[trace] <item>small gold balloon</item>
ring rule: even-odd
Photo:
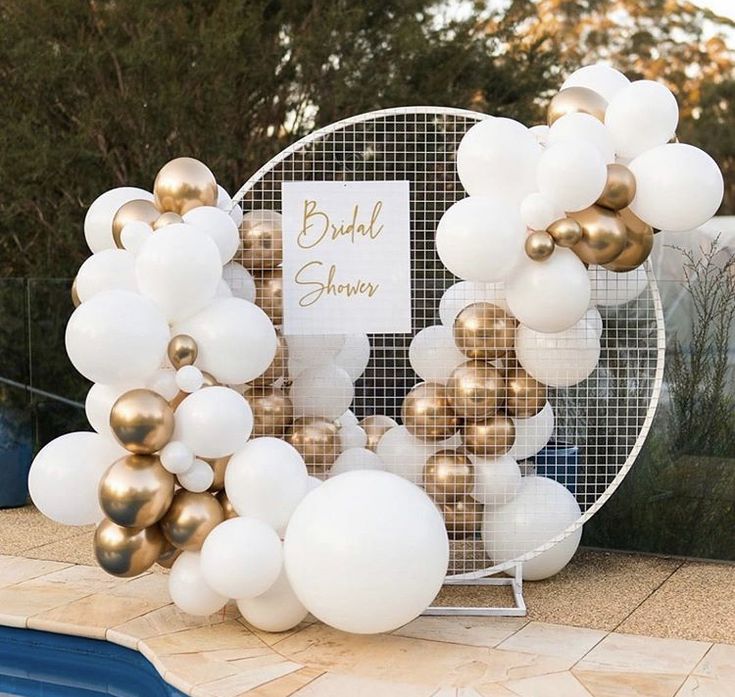
[[[77,278],[75,277],[72,283],[70,291],[71,299],[73,304],[75,308],[82,304],[78,294],[77,285]]]
[[[125,225],[134,221],[138,221],[153,225],[160,215],[159,211],[151,201],[140,199],[136,199],[127,202],[120,207],[115,214],[112,221],[112,230],[113,240],[117,248],[124,248],[121,238],[122,231]]]
[[[197,493],[181,489],[175,494],[169,510],[160,522],[161,529],[166,539],[178,549],[186,551],[198,551],[211,530],[224,520],[224,512],[220,504],[213,494],[207,492]]]
[[[498,414],[481,421],[464,421],[461,432],[463,445],[471,454],[484,458],[492,458],[507,453],[511,448],[515,439],[515,426],[511,418],[504,414]]]
[[[215,206],[218,198],[218,190],[216,181],[213,174],[206,165],[196,159],[188,157],[182,157],[172,160],[163,166],[156,176],[153,189],[155,205],[162,212],[170,211],[183,215],[190,210],[199,206]]]
[[[402,405],[401,416],[404,425],[413,436],[425,441],[440,441],[449,438],[458,430],[458,419],[451,406],[446,387],[438,383],[427,382],[415,386],[405,397]]]
[[[246,398],[250,405],[253,413],[253,424],[252,437],[270,436],[280,438],[284,436],[293,420],[293,407],[290,398],[281,390],[273,388],[254,388],[246,394]]]
[[[461,418],[473,420],[482,419],[496,412],[502,404],[505,397],[505,383],[503,374],[498,369],[483,361],[471,360],[460,365],[452,372],[447,383],[447,394],[454,412]]]
[[[94,539],[94,545],[95,555],[100,566],[107,573],[116,576],[126,578],[136,576],[146,571],[154,564],[164,548],[165,542],[158,525],[142,529],[119,526],[109,520],[105,519],[96,528]]]
[[[152,225],[153,230],[155,231],[172,224],[183,223],[183,217],[176,213],[169,211],[159,215],[159,216]]]
[[[613,210],[620,210],[629,206],[635,196],[636,190],[636,181],[632,172],[622,164],[613,163],[607,165],[607,180],[602,194],[596,203],[601,206]]]
[[[580,241],[583,233],[581,225],[577,221],[572,218],[563,218],[554,222],[547,228],[547,232],[551,235],[556,245],[560,247],[568,248],[572,247]]]
[[[568,214],[582,226],[582,238],[572,249],[581,260],[589,264],[605,264],[616,258],[623,250],[626,240],[626,226],[614,212],[600,206],[594,205],[586,209]]]
[[[205,371],[202,371],[203,380],[202,387],[208,387],[217,386],[221,384],[217,380],[212,374]]]
[[[626,243],[622,252],[612,261],[603,265],[605,269],[615,272],[625,272],[633,270],[645,262],[652,250],[654,241],[654,233],[652,227],[643,222],[628,209],[623,209],[617,213],[626,226]]]
[[[490,360],[501,358],[513,349],[515,341],[516,320],[500,308],[490,303],[484,302],[478,302],[465,307],[456,317],[453,328],[455,342],[459,350],[469,358],[485,360]]]
[[[315,476],[325,476],[340,453],[340,441],[337,427],[331,422],[324,419],[313,417],[300,417],[295,420],[287,436],[287,441],[298,450],[304,459],[309,473]]]
[[[555,244],[553,237],[548,232],[539,230],[533,232],[526,237],[524,246],[526,254],[529,258],[535,261],[541,261],[550,257],[554,250]]]
[[[385,433],[396,425],[395,420],[383,415],[372,415],[362,419],[358,424],[365,432],[367,436],[367,442],[365,447],[375,452],[380,440]]]
[[[174,420],[173,409],[163,397],[152,390],[140,388],[123,393],[113,405],[110,414],[110,425],[116,438],[125,449],[136,454],[146,454],[158,451],[170,440],[174,429]]]
[[[257,271],[276,268],[282,261],[283,256],[282,233],[282,217],[279,212],[268,210],[253,210],[245,214],[240,226],[241,248],[241,262],[249,271]]]
[[[224,512],[225,519],[230,519],[238,516],[238,514],[235,510],[226,494],[224,490],[221,490],[216,496],[217,500],[220,504]]]
[[[470,494],[474,486],[474,469],[471,461],[467,455],[457,450],[441,450],[429,457],[424,467],[423,480],[425,490],[437,503],[450,503]]]
[[[529,418],[539,413],[546,403],[547,395],[546,386],[532,378],[524,369],[519,366],[508,370],[506,377],[507,392],[506,407],[509,414],[516,418]]]
[[[274,325],[280,325],[283,321],[283,292],[282,269],[274,269],[259,274],[254,277],[256,288],[256,303],[268,316]]]
[[[211,466],[214,475],[212,485],[208,488],[208,492],[215,493],[220,491],[224,488],[224,484],[226,469],[230,459],[230,456],[226,456],[219,458],[201,458]]]
[[[280,332],[276,332],[277,340],[277,346],[275,355],[269,366],[264,373],[249,383],[252,387],[268,387],[272,385],[280,379],[285,377],[287,372],[288,356],[287,344]]]
[[[449,535],[452,539],[459,539],[472,537],[480,532],[483,518],[483,506],[468,495],[458,500],[441,506],[441,510],[444,517],[446,529]]]
[[[175,335],[170,341],[167,350],[169,360],[175,369],[195,364],[198,354],[198,347],[196,342],[191,336],[184,334]]]
[[[593,116],[603,123],[608,103],[600,94],[588,88],[579,86],[574,86],[562,90],[553,97],[548,107],[548,125],[550,126],[564,115],[572,113],[585,113]]]
[[[157,564],[163,568],[170,569],[177,558],[181,555],[182,551],[176,548],[164,539],[164,546],[163,550],[159,555],[156,561]]]
[[[113,522],[124,527],[137,528],[148,527],[158,522],[168,510],[174,495],[174,476],[163,468],[158,457],[151,455],[130,455],[114,462],[101,478],[98,492],[100,505],[107,517]]]

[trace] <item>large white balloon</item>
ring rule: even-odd
[[[423,490],[390,473],[372,470],[364,470],[347,473],[329,480],[308,494],[293,514],[286,535],[284,546],[286,570],[295,594],[307,609],[320,620],[338,629],[355,633],[388,632],[412,620],[429,605],[441,587],[448,566],[449,548],[446,530],[439,510]]]
[[[629,168],[636,178],[636,194],[630,206],[631,210],[640,218],[653,227],[670,231],[683,231],[695,228],[705,223],[717,212],[722,200],[724,189],[723,176],[717,164],[707,153],[690,145],[678,143],[669,143],[644,152],[629,163]]]
[[[254,598],[238,600],[237,606],[243,617],[249,624],[261,630],[269,632],[284,632],[296,626],[306,618],[308,611],[299,600],[293,591],[284,568],[275,583],[264,593]]]
[[[631,83],[622,72],[601,63],[592,65],[585,66],[577,70],[566,79],[562,86],[561,90],[574,86],[585,87],[599,93],[608,103],[622,89]]]
[[[219,381],[229,384],[242,384],[250,381],[262,374],[271,363],[276,353],[277,343],[276,333],[268,316],[257,306],[239,297],[218,298],[200,312],[174,327],[176,334],[188,334],[194,338],[198,346],[197,364],[199,368],[214,375]]]
[[[589,114],[576,112],[566,114],[553,123],[550,129],[548,143],[553,144],[565,140],[582,140],[588,142],[596,148],[606,164],[615,163],[615,146],[610,132],[600,120]]]
[[[335,357],[335,361],[336,365],[344,369],[353,381],[357,381],[363,374],[369,362],[371,354],[371,347],[369,338],[367,334],[352,334],[344,336],[344,344]]]
[[[523,255],[525,228],[520,217],[518,206],[513,206],[510,200],[487,196],[471,196],[455,203],[446,210],[438,224],[436,236],[436,249],[441,260],[449,271],[464,280],[486,282],[502,281]]]
[[[84,302],[98,293],[110,290],[119,289],[137,292],[137,283],[135,273],[135,257],[131,252],[120,249],[105,249],[87,258],[78,271],[76,279],[76,288],[80,301]]]
[[[97,294],[76,308],[67,325],[65,339],[67,353],[74,367],[85,377],[94,382],[109,384],[142,383],[155,372],[163,361],[170,336],[167,322],[159,308],[150,300],[140,295],[125,290],[113,290]]]
[[[482,538],[487,554],[496,564],[511,560],[530,552],[545,544],[575,522],[582,514],[575,498],[564,486],[553,480],[542,477],[526,477],[518,495],[504,506],[486,508],[482,528]],[[581,527],[559,543],[523,564],[522,571],[524,580],[540,580],[558,573],[570,560],[578,547],[582,532]]]
[[[93,201],[86,214],[84,222],[84,232],[86,241],[91,251],[95,253],[108,248],[114,248],[115,244],[112,233],[112,221],[117,211],[121,206],[129,201],[139,199],[153,202],[153,196],[150,192],[134,187],[117,187],[102,194]]]
[[[332,466],[328,476],[332,477],[337,476],[346,472],[359,470],[376,469],[380,470],[384,469],[384,464],[378,455],[374,452],[362,447],[349,449],[341,453]]]
[[[500,282],[496,283],[482,283],[467,281],[460,281],[449,287],[443,294],[439,304],[439,314],[441,322],[444,326],[452,328],[457,315],[467,306],[478,302],[489,302],[508,312],[509,310],[505,297],[504,284]]]
[[[427,443],[416,438],[403,426],[397,426],[388,430],[381,438],[376,449],[377,454],[384,464],[386,470],[402,477],[416,484],[421,484],[423,480],[423,470],[427,459],[438,450],[453,446],[455,438],[437,443]]]
[[[588,270],[591,282],[591,302],[596,305],[607,306],[614,306],[624,304],[633,300],[641,294],[647,287],[648,281],[645,269],[640,266],[628,272],[618,273],[609,271],[599,266],[593,266]]]
[[[544,195],[538,192],[534,192],[525,197],[521,205],[520,212],[523,223],[529,228],[536,230],[544,230],[555,221],[565,217],[564,211],[553,201]]]
[[[99,522],[104,516],[98,501],[98,488],[101,477],[114,461],[125,455],[125,451],[116,443],[96,433],[90,432],[72,432],[56,438],[41,449],[32,462],[28,481],[31,498],[36,507],[48,518],[65,525],[87,525]]]
[[[182,442],[196,455],[203,458],[217,458],[230,455],[244,446],[252,431],[253,423],[253,416],[251,408],[245,398],[234,390],[223,386],[214,386],[201,389],[187,396],[176,409],[176,422],[174,439]]]
[[[237,262],[230,262],[223,267],[222,275],[225,282],[228,286],[233,296],[254,303],[256,298],[256,285],[254,279],[247,269]]]
[[[303,458],[295,448],[285,441],[270,437],[260,437],[250,441],[230,458],[225,475],[225,489],[230,502],[239,515],[253,517],[265,522],[278,532],[284,529],[292,513],[307,491],[308,474]]]
[[[220,254],[221,264],[225,264],[231,260],[238,248],[240,241],[238,229],[236,224],[227,212],[217,207],[209,206],[199,206],[185,213],[183,217],[185,222],[196,227],[208,235],[215,242]]]
[[[208,586],[203,576],[199,552],[192,552],[184,551],[175,561],[170,572],[168,582],[169,595],[174,604],[185,613],[198,616],[206,616],[221,610],[227,602],[228,598],[218,593]]]
[[[116,400],[124,393],[135,388],[134,384],[108,385],[96,383],[90,387],[85,400],[85,413],[90,426],[99,434],[113,440],[114,436],[109,421],[111,409]]]
[[[207,585],[223,596],[235,599],[253,598],[264,593],[275,583],[281,572],[283,565],[283,557],[281,541],[273,529],[265,523],[255,518],[235,517],[218,524],[207,536],[201,550],[201,564],[202,574]]]
[[[583,381],[593,372],[598,362],[601,350],[600,341],[594,328],[583,319],[571,328],[558,333],[544,333],[535,331],[523,325],[518,326],[516,337],[516,355],[523,368],[538,381],[553,387],[571,386]]]
[[[571,327],[584,316],[589,306],[591,294],[591,285],[587,270],[579,258],[569,249],[557,248],[550,257],[542,261],[536,261],[526,258],[519,263],[511,277],[507,281],[505,287],[508,304],[512,313],[520,322],[537,331],[544,332],[557,332]]]
[[[334,365],[318,365],[309,367],[299,373],[294,379],[289,392],[295,416],[317,416],[336,421],[349,407],[354,397],[354,387],[351,379],[345,370]]]
[[[328,365],[334,363],[338,354],[345,344],[346,335],[290,335],[285,337],[288,349],[289,365],[293,362],[298,363],[301,369],[309,366],[320,365]]]
[[[179,321],[199,311],[214,298],[223,273],[218,249],[212,238],[192,225],[181,223],[163,227],[145,241],[136,257],[136,277],[141,293],[155,301],[161,308],[169,321]]]
[[[422,380],[429,382],[435,382],[446,384],[453,370],[468,359],[458,349],[455,344],[453,332],[450,326],[438,325],[432,325],[419,331],[412,339],[409,348],[409,360],[412,368]]]
[[[510,454],[504,454],[493,460],[489,460],[471,457],[474,466],[475,482],[471,495],[477,501],[487,506],[496,506],[505,504],[516,496],[522,484],[522,478],[520,469],[515,459]]]
[[[147,387],[161,395],[168,401],[172,400],[180,392],[176,380],[176,371],[168,367],[164,367],[155,372],[146,383]]]
[[[518,461],[532,457],[546,446],[552,435],[555,421],[553,409],[550,403],[546,402],[541,411],[533,416],[525,419],[511,417],[516,429],[516,434],[514,442],[508,455]]]
[[[462,185],[471,196],[496,196],[508,202],[510,206],[517,208],[525,196],[535,190],[535,169],[542,151],[534,135],[520,122],[506,118],[490,118],[473,125],[462,138],[457,151],[457,171]]]

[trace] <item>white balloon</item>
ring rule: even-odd
[[[276,333],[269,318],[258,306],[240,298],[217,298],[201,312],[174,326],[175,334],[188,334],[194,338],[198,347],[197,365],[201,369],[214,375],[219,381],[230,384],[240,384],[248,382],[262,374],[268,367],[275,356],[277,345]]]
[[[539,190],[566,211],[579,211],[592,205],[601,196],[607,180],[607,170],[605,162],[594,145],[582,140],[572,140],[566,139],[547,145],[537,167],[537,181]]]
[[[470,196],[493,196],[506,201],[509,206],[517,208],[525,196],[535,190],[535,169],[542,150],[535,137],[521,122],[506,118],[490,118],[473,125],[463,137],[457,150],[457,170],[461,183]]]
[[[505,297],[504,283],[500,282],[496,283],[482,283],[467,281],[460,281],[449,287],[443,294],[439,304],[439,314],[442,324],[451,329],[458,314],[468,305],[479,302],[488,302],[493,304],[507,312],[509,311]]]
[[[144,242],[136,258],[136,277],[141,293],[156,302],[170,321],[180,321],[204,308],[215,296],[222,273],[222,267],[217,246],[209,236],[194,226],[183,223],[164,226]]]
[[[428,606],[440,589],[448,566],[449,548],[446,530],[439,510],[423,490],[387,472],[365,470],[346,473],[325,482],[307,495],[292,516],[285,538],[284,551],[286,570],[294,592],[307,609],[320,620],[340,630],[356,633],[388,632],[412,620]]]
[[[223,267],[222,277],[229,287],[233,296],[254,303],[256,298],[256,288],[255,281],[251,274],[242,265],[237,262],[230,262]]]
[[[596,307],[590,307],[584,315],[584,319],[592,328],[598,339],[601,338],[603,330],[603,321],[600,313]]]
[[[293,511],[307,492],[308,473],[303,458],[295,448],[285,441],[270,437],[260,437],[250,441],[230,458],[225,474],[225,490],[232,505],[239,515],[259,519],[278,531],[285,528]]]
[[[403,426],[397,426],[388,430],[379,441],[376,451],[386,470],[402,477],[418,485],[422,484],[424,466],[428,458],[437,451],[448,446],[446,441],[439,443],[427,443],[416,438]]]
[[[562,89],[574,86],[585,87],[594,91],[601,95],[606,101],[610,102],[616,94],[631,83],[623,73],[602,63],[586,66],[577,70],[568,77],[562,85]]]
[[[262,595],[249,599],[237,600],[237,606],[244,619],[251,625],[263,631],[272,632],[284,632],[300,624],[308,616],[308,611],[298,599],[290,585],[284,568],[275,583]]]
[[[344,336],[344,344],[334,358],[336,365],[344,369],[353,381],[358,380],[364,372],[369,362],[371,353],[371,347],[369,337],[365,334],[352,334]]]
[[[523,368],[538,381],[553,387],[562,387],[574,385],[586,379],[594,370],[599,360],[601,345],[595,331],[586,321],[581,320],[572,327],[558,333],[544,333],[535,331],[523,325],[519,325],[516,335],[516,355]]]
[[[116,400],[124,393],[136,387],[132,384],[120,385],[107,385],[100,383],[95,383],[90,387],[85,400],[85,414],[90,425],[96,432],[105,437],[114,440],[114,436],[109,421],[111,409]]]
[[[85,525],[94,524],[105,518],[97,500],[100,478],[114,462],[126,454],[120,446],[99,434],[91,432],[71,432],[56,438],[41,449],[32,462],[28,479],[30,495],[34,504],[46,517],[65,525]]]
[[[175,441],[171,440],[160,450],[159,455],[162,467],[173,474],[182,474],[190,469],[194,463],[194,454],[185,444],[180,441]]]
[[[553,123],[550,129],[548,143],[552,144],[566,140],[584,140],[595,147],[606,164],[615,163],[615,146],[610,132],[600,120],[589,114],[576,112],[566,114]]]
[[[507,301],[512,313],[520,322],[537,331],[544,332],[557,332],[567,329],[577,323],[585,314],[590,304],[591,286],[587,270],[579,258],[569,249],[557,248],[550,257],[542,261],[534,261],[526,257],[518,264],[505,286]]]
[[[179,390],[176,380],[176,371],[171,368],[161,368],[152,375],[148,380],[146,386],[159,394],[169,401],[173,399],[178,394]]]
[[[200,493],[206,491],[212,486],[214,479],[214,472],[211,466],[206,462],[200,459],[196,458],[189,469],[177,476],[178,483],[186,490],[196,493]]]
[[[437,382],[445,385],[453,370],[468,359],[456,348],[452,328],[442,325],[432,325],[421,330],[414,336],[409,347],[409,361],[413,369],[422,380],[429,382]]]
[[[137,284],[135,274],[135,257],[131,252],[120,249],[105,249],[87,258],[80,268],[76,278],[76,288],[80,301],[84,302],[98,293],[110,290],[119,289],[137,292]]]
[[[105,192],[95,199],[87,211],[84,222],[84,233],[87,244],[92,252],[96,253],[108,248],[116,248],[112,233],[112,221],[116,212],[121,206],[129,201],[139,199],[153,202],[153,195],[147,191],[134,187],[118,187]]]
[[[266,592],[277,580],[283,567],[283,555],[281,541],[273,529],[259,519],[245,517],[236,517],[224,521],[215,527],[206,537],[201,552],[201,564],[202,574],[207,584],[223,596],[236,599],[253,598]]]
[[[541,411],[533,416],[525,419],[511,417],[516,429],[515,441],[508,455],[518,461],[530,458],[544,448],[552,436],[555,422],[553,408],[547,401]]]
[[[485,282],[503,281],[508,273],[524,254],[525,227],[521,221],[517,206],[513,207],[509,200],[480,196],[471,196],[455,203],[446,210],[439,222],[436,235],[436,250],[444,266],[452,273],[465,280]]]
[[[187,365],[178,369],[175,374],[175,379],[177,387],[184,392],[191,393],[201,388],[203,383],[203,375],[200,369],[193,365]]]
[[[544,124],[540,124],[529,128],[529,132],[535,137],[539,145],[543,146],[547,143],[548,134],[550,129],[548,125]]]
[[[669,143],[647,151],[637,157],[628,165],[636,180],[636,194],[629,208],[640,218],[653,227],[673,231],[683,231],[693,229],[705,223],[717,212],[722,200],[724,189],[723,176],[717,164],[707,153],[690,145],[678,143]]]
[[[627,303],[638,297],[647,287],[648,281],[645,269],[640,266],[628,272],[618,273],[609,271],[599,266],[592,266],[589,270],[592,291],[591,296],[591,302],[596,305],[605,306],[615,306]]]
[[[153,230],[152,226],[142,221],[131,221],[124,226],[120,234],[121,243],[124,249],[135,255],[139,252],[143,244],[149,236],[153,234]]]
[[[529,228],[536,230],[544,230],[555,221],[565,217],[564,211],[550,199],[544,195],[538,192],[534,192],[525,197],[521,205],[520,212],[523,223]]]
[[[471,496],[477,501],[487,506],[494,506],[503,505],[513,499],[520,489],[522,482],[521,472],[517,462],[510,454],[504,454],[493,460],[471,457],[474,466],[475,482]]]
[[[309,475],[307,479],[308,479],[307,484],[307,494],[314,489],[319,487],[324,481],[317,477]]]
[[[365,448],[368,439],[366,431],[361,427],[356,425],[354,426],[341,426],[338,433],[340,440],[340,450],[343,452],[353,448]]]
[[[208,235],[215,243],[219,251],[221,263],[224,265],[230,261],[236,252],[240,243],[238,227],[227,212],[217,207],[209,206],[198,206],[184,214],[183,220],[187,223],[196,227]]]
[[[182,442],[198,456],[204,458],[217,458],[230,455],[244,446],[252,431],[253,423],[252,410],[244,397],[230,388],[222,386],[213,386],[201,389],[187,396],[176,409],[176,422],[174,439]]]
[[[346,335],[290,335],[284,337],[288,348],[289,364],[291,360],[300,364],[301,370],[305,367],[319,365],[328,365],[334,363],[338,354],[345,345]]]
[[[291,386],[289,394],[292,402],[295,416],[318,416],[331,420],[337,419],[349,408],[354,396],[354,387],[349,375],[341,368],[334,365],[317,365],[305,369],[296,376]]]
[[[384,469],[383,463],[379,456],[374,452],[365,448],[352,448],[341,453],[332,466],[328,476],[333,477],[350,471],[370,469],[375,470],[380,470]]]
[[[163,360],[169,340],[169,330],[165,317],[152,301],[140,295],[125,290],[112,290],[95,295],[76,309],[67,324],[65,339],[67,353],[76,370],[91,381],[108,384],[120,384],[143,382],[157,370]]]
[[[631,83],[617,92],[609,104],[605,116],[605,126],[612,137],[616,152],[623,157],[633,158],[647,150],[667,143],[675,134],[679,117],[678,105],[672,92],[662,83],[650,80],[640,80]]]
[[[201,561],[199,552],[184,551],[175,561],[170,572],[168,582],[169,595],[174,604],[185,613],[198,616],[205,616],[210,615],[222,609],[227,602],[228,598],[219,594],[207,585],[202,574]]]
[[[353,411],[348,409],[337,419],[339,423],[340,428],[352,426],[357,426],[359,422],[356,416]]]
[[[233,201],[232,197],[229,194],[224,188],[218,185],[218,194],[217,207],[227,212],[230,216],[238,228],[242,222],[243,218],[243,212],[241,206]]]
[[[226,281],[222,278],[218,283],[217,289],[214,297],[233,297],[232,291]]]
[[[575,498],[564,486],[553,480],[542,477],[525,477],[519,494],[505,506],[486,508],[482,528],[482,538],[487,554],[496,564],[514,559],[543,545],[574,523],[582,514]],[[569,561],[578,547],[582,532],[580,528],[550,549],[523,563],[522,572],[524,580],[540,580],[558,573]]]

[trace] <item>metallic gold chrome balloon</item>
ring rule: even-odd
[[[612,261],[603,265],[605,269],[616,272],[625,272],[633,270],[642,264],[648,257],[652,251],[654,240],[654,233],[652,227],[643,222],[627,208],[617,212],[620,218],[626,226],[626,243],[622,252]]]
[[[161,214],[152,225],[154,232],[169,225],[183,222],[183,217],[177,213],[170,211]]]
[[[281,334],[277,330],[276,334],[277,338],[277,347],[275,355],[271,363],[264,373],[250,382],[249,384],[254,387],[268,387],[272,385],[280,379],[285,377],[287,372],[288,356],[287,344]]]
[[[365,447],[375,452],[378,444],[383,435],[391,428],[396,425],[394,421],[388,417],[383,415],[372,415],[362,419],[358,424],[365,432],[367,436],[367,443]]]
[[[484,302],[478,302],[465,307],[456,317],[453,328],[455,342],[459,350],[469,358],[485,360],[493,360],[504,356],[513,349],[515,341],[516,321],[502,309],[490,303]]]
[[[455,413],[461,418],[473,420],[483,419],[497,411],[502,404],[505,397],[505,382],[503,373],[499,370],[486,362],[478,360],[471,360],[460,365],[451,374],[446,387],[448,398]]]
[[[224,488],[224,484],[226,469],[230,459],[230,456],[223,456],[225,457],[208,459],[206,458],[201,458],[211,466],[214,475],[212,485],[208,488],[208,492],[215,493],[220,491]]]
[[[182,551],[176,548],[164,539],[164,546],[163,550],[159,555],[156,561],[157,564],[163,568],[170,569],[177,558],[181,555]]]
[[[636,181],[634,175],[628,168],[621,164],[614,163],[607,165],[607,179],[605,187],[602,194],[596,203],[601,206],[613,210],[620,210],[629,206],[635,196],[636,190]]]
[[[446,529],[450,538],[457,539],[472,537],[479,533],[481,528],[483,516],[483,505],[468,496],[462,498],[453,502],[442,505],[441,510],[444,517]]]
[[[564,115],[572,113],[588,113],[604,123],[604,118],[608,103],[603,97],[593,90],[579,86],[574,86],[562,90],[553,97],[548,107],[548,125],[550,126]]]
[[[75,277],[72,283],[70,291],[71,299],[73,304],[75,308],[82,304],[78,294],[77,285],[77,278]]]
[[[129,451],[136,454],[146,454],[158,451],[170,440],[174,429],[174,419],[173,410],[167,401],[160,395],[152,390],[140,388],[123,393],[113,405],[110,414],[110,425],[115,436],[122,446]]]
[[[547,232],[550,234],[557,246],[567,248],[572,247],[580,241],[582,236],[582,228],[580,224],[572,218],[563,218],[554,222],[547,228]]]
[[[340,453],[340,441],[337,428],[332,422],[316,417],[300,417],[295,420],[287,436],[287,441],[298,450],[304,459],[309,473],[315,476],[325,476]]]
[[[158,457],[151,455],[130,455],[114,462],[101,478],[98,492],[100,505],[106,516],[113,522],[124,527],[135,528],[148,527],[158,522],[168,510],[174,495],[174,476],[163,468]]]
[[[517,418],[529,418],[539,413],[546,403],[547,395],[546,386],[532,378],[524,369],[519,366],[508,370],[506,374],[506,385],[507,389],[506,408],[510,415]]]
[[[205,371],[202,371],[203,380],[202,387],[208,387],[221,385],[218,381],[212,374]]]
[[[181,489],[175,494],[169,510],[160,522],[161,529],[166,539],[178,549],[186,551],[198,551],[211,530],[224,520],[224,512],[220,504],[213,494],[206,492],[196,493]]]
[[[511,449],[515,439],[515,426],[511,418],[504,414],[498,414],[481,421],[465,421],[462,425],[461,433],[463,445],[471,454],[484,458],[493,458],[506,453]]]
[[[550,257],[554,250],[555,244],[553,237],[548,232],[539,230],[533,232],[527,236],[524,245],[526,255],[531,259],[535,261],[541,261]]]
[[[401,417],[404,425],[413,436],[425,441],[440,441],[449,438],[458,430],[458,420],[449,400],[446,387],[438,383],[420,383],[410,390],[404,399],[401,412]]]
[[[191,336],[184,334],[180,334],[173,337],[169,342],[167,351],[169,360],[175,369],[195,364],[198,354],[198,347],[196,342]]]
[[[160,215],[159,211],[151,201],[140,199],[136,199],[127,202],[120,207],[115,214],[112,221],[112,230],[113,240],[117,248],[124,248],[121,238],[122,231],[125,225],[134,221],[138,221],[153,225]]]
[[[269,210],[253,210],[244,215],[240,228],[242,264],[250,271],[256,271],[275,268],[282,262],[283,256],[282,231],[282,219],[279,213]]]
[[[626,229],[625,225],[614,211],[595,205],[581,211],[570,213],[569,216],[576,220],[582,227],[582,238],[572,249],[581,260],[589,264],[605,264],[616,258],[623,250],[626,240]]]
[[[441,450],[429,457],[424,467],[423,480],[424,487],[428,494],[438,503],[450,503],[470,494],[474,486],[474,469],[471,461],[466,454],[458,450]]]
[[[282,324],[283,318],[283,292],[282,269],[274,269],[259,274],[254,277],[256,288],[256,299],[255,303],[266,313],[271,320],[273,324],[278,325]]]
[[[154,564],[164,548],[165,541],[157,525],[142,529],[121,527],[106,518],[97,527],[94,538],[94,545],[95,555],[100,566],[107,573],[116,576],[126,578],[136,576],[146,571]]]
[[[293,407],[290,399],[281,389],[271,388],[254,388],[245,394],[252,410],[254,423],[252,433],[252,437],[270,436],[279,438],[283,437],[293,421]]]
[[[216,496],[217,500],[220,504],[224,512],[225,519],[230,519],[238,516],[238,514],[235,510],[226,494],[224,490],[221,490]]]
[[[216,181],[213,174],[206,165],[196,159],[188,157],[182,157],[172,160],[163,166],[156,176],[153,189],[155,206],[162,212],[170,211],[183,215],[190,210],[199,206],[215,206],[218,198],[218,190]]]

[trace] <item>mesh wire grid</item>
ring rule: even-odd
[[[352,409],[358,419],[383,414],[401,423],[401,408],[406,394],[421,381],[409,364],[409,347],[414,336],[424,328],[440,324],[439,303],[447,288],[460,281],[441,264],[433,244],[437,226],[444,211],[466,195],[456,174],[455,153],[465,132],[486,115],[453,108],[411,107],[373,112],[343,120],[313,133],[283,151],[254,174],[233,198],[246,212],[256,210],[281,211],[281,183],[288,181],[410,181],[412,308],[412,334],[370,334],[371,357],[365,372],[356,382]],[[448,579],[475,580],[530,559],[579,530],[583,523],[609,498],[635,460],[651,424],[661,387],[664,349],[663,316],[655,280],[647,262],[643,282],[645,289],[626,287],[641,283],[641,275],[630,274],[598,281],[597,294],[615,293],[635,298],[624,304],[598,307],[602,320],[599,363],[590,377],[573,387],[547,388],[547,397],[555,416],[551,441],[558,449],[546,449],[543,463],[538,455],[519,463],[525,476],[537,474],[557,480],[573,493],[583,514],[562,530],[552,527],[556,511],[546,511],[553,536],[520,553],[511,528],[486,551],[480,535],[483,506],[459,489],[437,498],[448,522],[452,550]],[[256,300],[278,325],[281,320],[278,269],[264,273],[252,268],[259,294]],[[306,459],[312,473],[325,477],[336,454],[332,443],[316,438]],[[484,293],[464,288],[458,292],[459,306],[487,300],[503,307],[502,290],[490,289]],[[462,428],[452,439],[426,444],[425,457],[441,449],[464,449]],[[400,462],[400,458],[388,468],[423,484],[421,475],[416,476],[416,463]],[[564,341],[538,351],[537,361],[553,361],[565,351]],[[596,341],[598,331],[592,323],[581,323],[572,339]],[[545,425],[533,419],[512,422],[533,439]],[[512,353],[491,363],[504,372],[513,366]],[[338,427],[333,427],[333,439],[339,439]],[[461,427],[475,417],[457,421]],[[506,406],[501,406],[498,415],[505,416]],[[242,249],[234,259],[243,262]],[[288,390],[288,377],[281,389]]]

